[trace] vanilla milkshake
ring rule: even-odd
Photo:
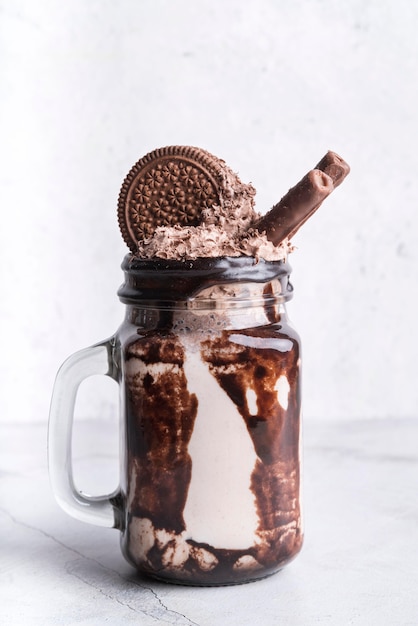
[[[119,293],[121,300],[127,304],[127,318],[118,333],[122,358],[121,385],[125,419],[123,449],[125,453],[122,488],[126,514],[122,536],[122,548],[126,557],[141,571],[162,579],[191,584],[231,584],[267,576],[283,566],[296,555],[302,544],[299,461],[300,395],[300,343],[286,316],[285,304],[292,294],[288,264],[281,262],[255,262],[250,257],[189,261],[186,266],[180,262],[134,260],[128,256],[124,263],[126,280]],[[132,285],[151,284],[146,277],[149,270],[154,274],[156,293],[164,293],[172,282],[193,285],[194,297],[169,301],[142,300],[139,292],[135,303]],[[223,288],[204,288],[207,281],[211,282],[215,273]],[[254,274],[254,283],[239,282],[240,275]]]

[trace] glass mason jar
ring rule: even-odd
[[[125,320],[113,338],[70,356],[58,373],[52,400],[49,439],[51,483],[59,504],[70,514],[82,520],[120,529],[122,553],[139,571],[164,581],[200,585],[217,585],[247,582],[270,575],[283,567],[299,552],[302,542],[300,503],[300,340],[288,321],[285,305],[292,295],[288,263],[257,261],[248,257],[207,259],[191,261],[140,260],[128,255],[123,262],[125,281],[118,293],[126,308]],[[121,400],[121,468],[120,487],[114,494],[92,498],[74,488],[71,465],[71,426],[78,385],[86,376],[99,373],[109,375],[119,383]]]

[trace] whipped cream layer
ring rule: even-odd
[[[287,239],[278,246],[274,246],[265,235],[261,235],[255,231],[250,230],[243,236],[232,236],[216,224],[204,224],[194,227],[158,227],[152,237],[143,241],[138,244],[138,258],[152,258],[173,259],[177,260],[207,257],[215,258],[224,256],[233,257],[245,256],[264,259],[270,261],[286,260],[288,254],[294,249]]]

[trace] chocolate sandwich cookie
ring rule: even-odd
[[[201,148],[185,146],[169,146],[149,152],[133,166],[123,182],[118,201],[118,219],[123,238],[131,250],[135,254],[139,242],[152,236],[158,226],[197,226],[202,223],[202,210],[220,204],[225,163]]]

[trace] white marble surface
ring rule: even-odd
[[[93,527],[67,517],[57,506],[50,492],[46,460],[46,424],[1,425],[0,433],[0,623],[10,626],[61,624],[67,626],[78,625],[165,624],[211,626],[235,624],[273,626],[347,625],[414,626],[418,623],[418,479],[418,420],[394,420],[335,422],[309,421],[305,426],[305,446],[304,479],[306,536],[304,548],[296,560],[281,572],[266,580],[236,587],[192,588],[157,583],[138,576],[119,553],[118,531]],[[76,477],[85,490],[111,490],[116,479],[117,465],[115,437],[116,425],[111,423],[78,422],[75,434]]]

